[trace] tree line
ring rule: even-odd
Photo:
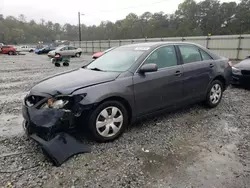
[[[250,33],[250,0],[241,0],[238,4],[235,2],[227,2],[221,3],[216,0],[205,0],[197,3],[193,0],[185,0],[183,3],[179,4],[178,9],[172,14],[166,14],[163,12],[152,13],[146,12],[141,15],[137,15],[133,13],[128,14],[125,19],[119,20],[115,22],[103,21],[98,25],[87,26],[83,24],[81,26],[81,30],[82,40],[91,40],[124,39],[140,38],[163,37],[188,36],[215,35],[244,34]],[[78,40],[78,25],[74,25],[67,23],[62,25],[41,19],[39,23],[33,20],[27,21],[25,16],[22,14],[18,17],[8,16],[4,17],[4,15],[0,14],[0,42],[15,44],[22,43],[37,43],[38,41],[51,42],[54,40]]]

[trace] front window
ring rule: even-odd
[[[124,72],[125,71],[129,69],[132,65],[145,51],[145,49],[131,48],[127,48],[121,47],[123,48],[117,48],[107,53],[95,60],[86,67],[88,69],[94,69],[104,71]]]
[[[163,46],[153,52],[145,62],[145,64],[150,64],[152,63],[157,65],[158,69],[174,66],[175,66],[179,63],[177,63],[177,59],[175,50],[174,46]]]

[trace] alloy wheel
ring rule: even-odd
[[[213,85],[210,92],[210,100],[212,104],[217,104],[220,100],[222,93],[222,89],[220,85],[216,83],[216,84]]]
[[[115,135],[119,132],[123,125],[123,115],[120,109],[116,107],[112,106],[108,107],[107,107],[101,111],[97,117],[96,122],[96,129],[99,134],[103,137],[107,137],[105,138],[111,137]]]

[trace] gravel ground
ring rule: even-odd
[[[87,62],[91,58],[87,56],[73,59],[69,67],[55,68],[46,56],[31,54],[23,56],[0,56],[0,144],[0,187],[63,187],[67,188],[88,187],[121,187],[170,188],[194,188],[198,187],[213,188],[246,188],[250,186],[250,91],[231,87],[225,92],[221,103],[216,109],[207,109],[201,104],[190,106],[174,112],[160,115],[143,120],[130,127],[122,137],[111,143],[99,144],[91,142],[92,152],[88,154],[82,154],[75,156],[66,162],[60,167],[54,167],[44,156],[36,144],[24,136],[21,126],[22,119],[21,112],[22,98],[32,85],[44,77],[79,66]]]

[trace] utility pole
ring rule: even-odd
[[[79,28],[79,47],[81,47],[81,25],[80,16],[81,16],[80,12],[78,12],[78,16]]]

